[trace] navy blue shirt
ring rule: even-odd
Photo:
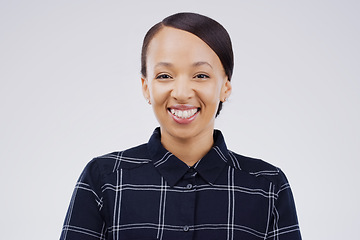
[[[94,159],[86,166],[76,185],[64,224],[60,240],[92,240],[96,239],[129,240],[185,240],[189,239],[208,240],[258,240],[262,239],[295,240],[301,239],[293,197],[288,181],[281,170],[261,160],[239,155],[227,149],[223,136],[219,130],[214,130],[214,145],[210,151],[191,168],[163,147],[160,140],[160,129],[156,128],[148,143],[123,151],[111,153]]]

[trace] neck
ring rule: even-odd
[[[171,136],[166,134],[161,136],[161,142],[164,147],[178,158],[189,166],[192,166],[209,152],[212,147],[214,142],[213,139],[213,128],[212,131],[207,131],[189,139],[185,139]]]

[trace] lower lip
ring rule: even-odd
[[[169,111],[167,112],[171,115],[175,122],[179,123],[180,124],[188,124],[195,120],[195,119],[197,116],[199,112],[199,111],[194,114],[194,115],[189,118],[180,118],[174,115],[170,112]]]

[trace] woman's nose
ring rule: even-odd
[[[193,90],[191,85],[191,81],[185,78],[179,78],[174,81],[173,90],[172,88],[171,96],[180,102],[186,102],[186,101],[194,96],[194,90]]]

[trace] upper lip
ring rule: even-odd
[[[184,110],[198,109],[199,108],[193,105],[185,104],[175,104],[177,105],[173,105],[169,107],[169,109]]]

